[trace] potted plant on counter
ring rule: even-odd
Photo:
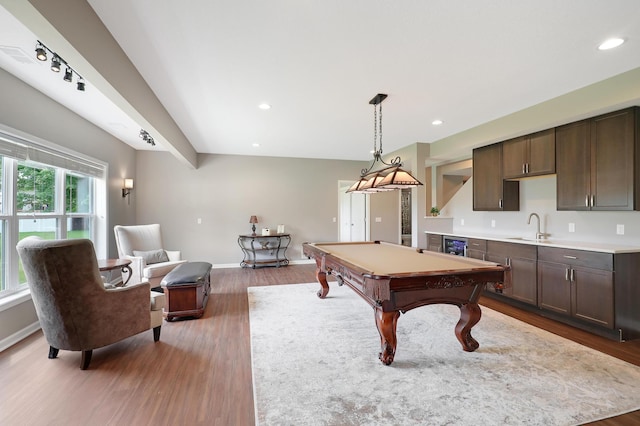
[[[431,208],[430,212],[433,217],[439,216],[440,212],[438,208],[438,207],[435,206]]]

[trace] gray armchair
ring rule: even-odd
[[[142,281],[149,281],[152,288],[159,288],[163,277],[180,264],[188,262],[181,259],[181,252],[165,250],[159,223],[147,225],[133,225],[129,226],[117,225],[114,228],[115,239],[120,259],[131,259],[132,276],[129,282],[134,283]]]
[[[159,340],[162,321],[162,310],[164,303],[164,295],[150,291],[150,284],[146,282],[126,286],[106,289],[101,278],[92,241],[85,239],[63,240],[43,240],[37,237],[28,237],[18,243],[17,250],[21,259],[39,320],[46,339],[50,346],[49,358],[56,358],[59,350],[82,351],[81,369],[88,369],[93,349],[100,348],[153,328],[154,342]]]

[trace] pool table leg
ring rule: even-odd
[[[327,295],[329,291],[329,286],[327,282],[326,277],[327,274],[319,267],[317,267],[316,272],[316,278],[320,285],[321,285],[321,289],[317,292],[317,296],[322,299],[324,299]]]
[[[385,365],[389,365],[393,362],[397,344],[397,334],[396,336],[397,321],[400,315],[399,311],[384,312],[380,307],[374,307],[376,324],[381,340],[381,351],[379,354],[379,358]]]
[[[455,328],[455,334],[462,346],[464,351],[473,352],[479,347],[479,343],[471,336],[471,330],[474,325],[478,323],[481,317],[481,309],[477,303],[467,303],[459,306],[461,311],[460,319]]]

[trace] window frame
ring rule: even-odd
[[[29,294],[27,281],[20,283],[19,274],[20,269],[19,258],[15,247],[20,237],[20,221],[30,217],[56,220],[55,239],[66,239],[68,234],[68,224],[70,219],[81,217],[89,219],[89,239],[93,242],[98,258],[106,257],[108,247],[106,224],[108,164],[36,137],[19,132],[0,125],[0,161],[2,165],[0,173],[0,265],[0,273],[4,282],[0,282],[0,309],[15,305],[17,300],[23,301]],[[31,167],[47,167],[55,170],[54,187],[55,206],[53,211],[33,213],[17,212],[16,200],[17,192],[17,172],[19,163]],[[66,184],[68,175],[90,179],[91,205],[88,212],[67,212],[66,203],[67,192]]]

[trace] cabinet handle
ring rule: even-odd
[[[529,172],[529,163],[526,163],[526,174],[530,173]]]
[[[569,281],[569,268],[566,268],[565,271],[565,280],[568,281]]]
[[[575,271],[574,269],[570,269],[570,281],[573,282],[575,281]]]
[[[591,197],[590,203],[590,207],[594,207],[595,203],[595,195],[592,194]]]
[[[526,172],[526,166],[524,162],[522,165],[522,174],[525,174]]]
[[[587,194],[585,198],[585,205],[586,207],[590,207],[589,202],[589,194]]]
[[[575,256],[568,255],[564,255],[563,257],[569,259],[574,259],[574,260],[578,258]]]
[[[499,208],[502,209],[503,207],[503,200],[501,199],[499,199]]]

